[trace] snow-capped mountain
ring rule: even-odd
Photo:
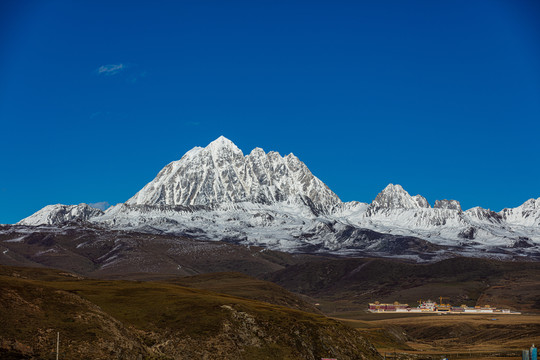
[[[30,216],[18,222],[17,225],[28,225],[32,226],[39,225],[56,225],[68,222],[77,221],[87,221],[92,218],[103,215],[104,211],[92,207],[84,203],[77,205],[65,205],[59,204],[46,206]]]
[[[422,195],[411,196],[399,185],[389,184],[384,190],[380,192],[367,209],[367,216],[397,209],[412,209],[429,208],[430,206],[426,199]]]
[[[540,198],[536,199],[530,199],[520,206],[512,209],[504,209],[499,213],[505,221],[513,225],[517,225],[535,227],[540,227]]]
[[[459,201],[455,200],[449,200],[445,199],[443,200],[436,200],[434,206],[433,205],[434,208],[447,209],[457,210],[461,211],[462,209],[460,204]]]
[[[105,228],[134,230],[143,232],[177,234],[199,239],[232,241],[247,244],[263,245],[273,249],[293,251],[316,251],[352,254],[404,255],[431,252],[433,257],[447,256],[448,252],[473,255],[479,252],[497,253],[501,256],[540,253],[540,199],[532,199],[515,209],[505,209],[498,213],[478,207],[463,211],[457,200],[437,200],[432,208],[422,195],[412,196],[399,185],[390,184],[369,204],[358,202],[343,202],[296,157],[292,154],[283,157],[275,151],[267,153],[258,147],[246,155],[228,139],[220,137],[204,148],[196,147],[189,151],[179,160],[172,162],[160,171],[155,178],[125,203],[110,208],[103,213],[84,204],[76,206],[55,205],[47,207],[20,222],[21,225],[58,224],[75,219],[86,220]]]
[[[173,205],[190,206],[195,205],[212,206],[220,204],[248,202],[258,204],[295,203],[312,205],[314,209],[327,213],[341,200],[326,185],[312,174],[303,162],[291,153],[283,158],[278,152],[265,153],[261,148],[256,148],[248,155],[244,156],[241,150],[227,138],[220,137],[205,148],[197,147],[191,150],[180,159],[169,164],[148,184],[125,204],[129,205]]]
[[[401,186],[389,184],[368,207],[365,213],[347,217],[348,221],[356,226],[367,228],[380,232],[418,237],[440,245],[478,245],[486,247],[504,247],[527,246],[540,242],[540,229],[533,224],[540,214],[534,206],[536,200],[530,200],[523,205],[515,209],[505,209],[499,213],[478,207],[463,211],[458,201],[454,200],[446,200],[436,201],[433,209],[421,195],[410,196]],[[532,226],[523,226],[524,223],[532,224]]]

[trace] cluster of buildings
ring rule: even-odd
[[[440,303],[430,300],[424,301],[420,300],[418,307],[412,307],[407,304],[403,304],[398,302],[391,303],[381,303],[377,301],[369,304],[369,311],[375,313],[394,313],[398,312],[407,313],[440,313],[463,314],[482,314],[486,313],[507,314],[520,314],[519,312],[515,312],[508,309],[499,309],[489,306],[490,305],[470,307],[466,305],[456,306],[442,303],[442,297]]]

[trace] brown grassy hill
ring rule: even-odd
[[[336,357],[342,359],[381,359],[379,355],[369,342],[352,329],[329,318],[259,301],[168,283],[124,281],[111,281],[88,279],[56,270],[0,267],[0,356],[7,359],[40,358],[52,358],[56,331],[60,332],[62,357],[76,359],[136,359],[139,355],[143,358],[180,359],[315,359],[323,357]]]
[[[209,290],[215,292],[261,301],[283,306],[294,309],[315,313],[321,313],[319,309],[311,303],[303,300],[298,296],[273,283],[257,279],[240,273],[232,272],[221,272],[178,278],[169,282],[188,287]]]

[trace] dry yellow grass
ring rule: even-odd
[[[51,269],[0,267],[0,359],[52,358],[55,332],[61,332],[62,358],[87,360],[120,358],[135,359],[141,356],[145,359],[312,359],[324,357],[364,360],[379,360],[380,356],[373,346],[350,328],[327,317],[261,301],[163,282],[145,282],[89,279]],[[235,290],[240,293],[246,293],[255,298],[271,296],[273,287],[263,287]],[[282,289],[273,296],[281,301],[286,298]],[[224,279],[224,274],[217,274],[218,279]],[[249,284],[255,283],[241,277]]]
[[[340,319],[345,323],[354,327],[373,342],[381,353],[393,357],[394,351],[403,357],[407,354],[417,359],[439,359],[443,357],[454,359],[520,359],[521,349],[529,348],[533,344],[540,344],[540,315],[431,315],[411,317],[405,316],[394,318],[386,318],[382,313],[379,318],[374,320],[372,316],[367,320]]]

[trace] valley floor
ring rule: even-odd
[[[444,358],[453,359],[521,359],[521,350],[530,348],[531,344],[540,344],[540,314],[496,316],[490,315],[447,315],[367,314],[357,313],[343,314],[335,318],[346,324],[353,327],[372,342],[380,352],[388,358],[413,359],[440,359]]]

